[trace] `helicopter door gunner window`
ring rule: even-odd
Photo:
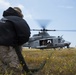
[[[43,45],[45,45],[45,41],[43,39],[42,44]]]
[[[43,40],[42,43],[42,45],[46,45],[46,40]]]
[[[40,47],[42,45],[46,45],[47,44],[47,40],[40,40]]]
[[[44,41],[42,40],[40,40],[40,46],[43,45],[44,45]]]

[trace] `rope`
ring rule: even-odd
[[[40,71],[42,68],[43,70],[43,68],[45,65],[47,61],[47,59],[42,62],[38,68],[30,69],[28,67],[24,59],[19,46],[15,46],[17,47],[14,47],[19,60],[21,65],[22,65],[23,69],[26,73],[26,75],[32,75],[36,72]],[[51,57],[53,52],[49,55],[48,56],[49,59]]]

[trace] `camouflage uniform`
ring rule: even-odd
[[[2,75],[7,72],[8,73],[13,73],[10,75],[21,75],[22,71],[22,67],[21,69],[20,64],[16,53],[14,48],[10,46],[11,47],[4,46],[0,46],[0,67],[1,71],[0,69],[0,74],[2,74]]]

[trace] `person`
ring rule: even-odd
[[[22,73],[22,68],[21,66],[17,55],[15,49],[16,46],[20,47],[21,50],[21,46],[29,40],[30,34],[30,28],[26,21],[23,19],[23,15],[21,9],[18,7],[10,7],[4,11],[3,12],[3,17],[0,21],[0,74],[5,75],[6,75],[6,73],[13,75],[21,75]]]

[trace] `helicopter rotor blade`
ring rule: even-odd
[[[42,31],[39,29],[31,29],[31,31]]]
[[[57,31],[54,29],[55,30],[46,29],[44,30],[47,31]]]
[[[58,31],[69,32],[76,32],[76,30],[49,30],[49,29],[46,31]]]
[[[55,31],[60,31],[71,32],[76,32],[76,30],[57,30]]]
[[[40,19],[42,20],[36,20],[41,27],[41,28],[45,29],[46,27],[50,22],[50,20],[45,19],[47,20],[43,19]]]
[[[59,31],[70,32],[76,32],[76,30],[57,30],[53,29],[55,30],[45,29],[31,29],[31,31]]]
[[[57,30],[53,30],[45,29],[31,29],[31,31],[55,31]]]

